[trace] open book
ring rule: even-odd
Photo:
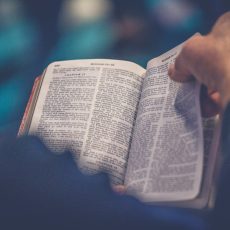
[[[216,161],[218,149],[218,134],[214,135],[215,119],[203,120],[201,116],[199,97],[200,86],[197,82],[181,83],[176,83],[170,80],[167,74],[169,65],[173,62],[180,51],[181,45],[160,56],[149,61],[145,69],[134,63],[126,61],[98,59],[86,60],[75,60],[55,62],[49,65],[41,77],[36,79],[19,131],[19,135],[35,135],[41,138],[52,151],[61,153],[66,150],[70,150],[80,168],[85,172],[93,173],[102,170],[108,172],[113,184],[124,184],[127,188],[128,193],[133,194],[145,202],[159,202],[181,206],[199,208],[205,207],[209,203],[215,175]]]

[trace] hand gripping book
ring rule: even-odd
[[[176,57],[180,51],[182,45],[180,45],[160,56],[149,61],[145,69],[135,63],[119,60],[99,59],[60,61],[52,63],[47,67],[42,76],[36,79],[19,131],[19,135],[35,135],[42,139],[51,151],[61,153],[66,150],[71,151],[79,167],[85,172],[94,173],[102,170],[108,172],[113,184],[124,184],[129,194],[133,194],[143,201],[150,203],[164,204],[195,208],[202,208],[207,207],[211,199],[216,172],[218,147],[218,135],[215,118],[203,119],[201,115],[199,98],[200,86],[197,82],[179,83],[173,82],[167,75],[169,65],[174,62]]]

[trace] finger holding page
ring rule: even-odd
[[[193,78],[194,73],[193,69],[194,63],[196,59],[195,59],[199,50],[197,47],[199,44],[200,40],[202,40],[202,36],[198,33],[197,33],[185,43],[180,53],[177,57],[175,61],[175,63],[171,64],[168,71],[168,76],[169,74],[170,78],[178,82],[184,82],[192,80],[194,77]]]
[[[168,74],[172,80],[174,80],[178,82],[184,82],[192,80],[193,78],[190,72],[187,67],[188,66],[183,63],[183,54],[180,54],[175,61],[175,63],[171,64],[168,71]]]
[[[112,187],[113,191],[119,195],[125,195],[127,191],[126,187],[123,185],[112,185]]]
[[[221,111],[220,102],[220,96],[218,92],[208,92],[207,88],[203,85],[202,84],[200,95],[200,99],[201,107],[202,117],[211,117],[216,115]]]
[[[210,33],[204,36],[200,35],[194,36],[185,43],[180,53],[175,61],[175,65],[170,67],[168,73],[171,78],[176,81],[183,82],[189,80],[193,76],[197,80],[206,86],[208,90],[215,91],[219,92],[221,105],[223,108],[229,100],[229,87],[230,83],[229,72],[230,72],[229,63],[230,40],[229,39],[230,32],[229,28],[230,22],[230,11],[221,16],[218,20],[213,27]]]

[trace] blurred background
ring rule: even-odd
[[[215,21],[220,15],[230,9],[230,0],[108,0],[4,0],[0,0],[0,134],[3,135],[10,131],[16,133],[23,115],[35,77],[42,73],[43,69],[52,61],[70,59],[97,58],[104,58],[121,59],[133,61],[145,67],[147,61],[151,58],[157,56],[185,40],[196,32],[204,34],[208,32]]]

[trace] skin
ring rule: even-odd
[[[213,108],[217,112],[218,109],[223,109],[227,104],[230,100],[230,12],[227,12],[219,18],[208,35],[203,36],[199,35],[193,37],[186,42],[181,52],[177,58],[174,65],[170,66],[169,71],[169,76],[174,80],[180,82],[184,82],[189,81],[195,79],[202,83],[207,89],[207,93],[211,100],[207,100],[205,107],[210,109]]]
[[[230,12],[227,12],[219,18],[208,35],[203,36],[201,35],[197,35],[188,40],[185,44],[177,58],[174,65],[170,66],[168,73],[170,78],[178,82],[184,82],[193,80],[197,80],[203,84],[201,92],[201,103],[202,111],[204,116],[212,116],[222,111],[230,100]],[[120,185],[118,186],[113,186],[114,191],[120,194],[125,194],[126,190],[124,186]]]

